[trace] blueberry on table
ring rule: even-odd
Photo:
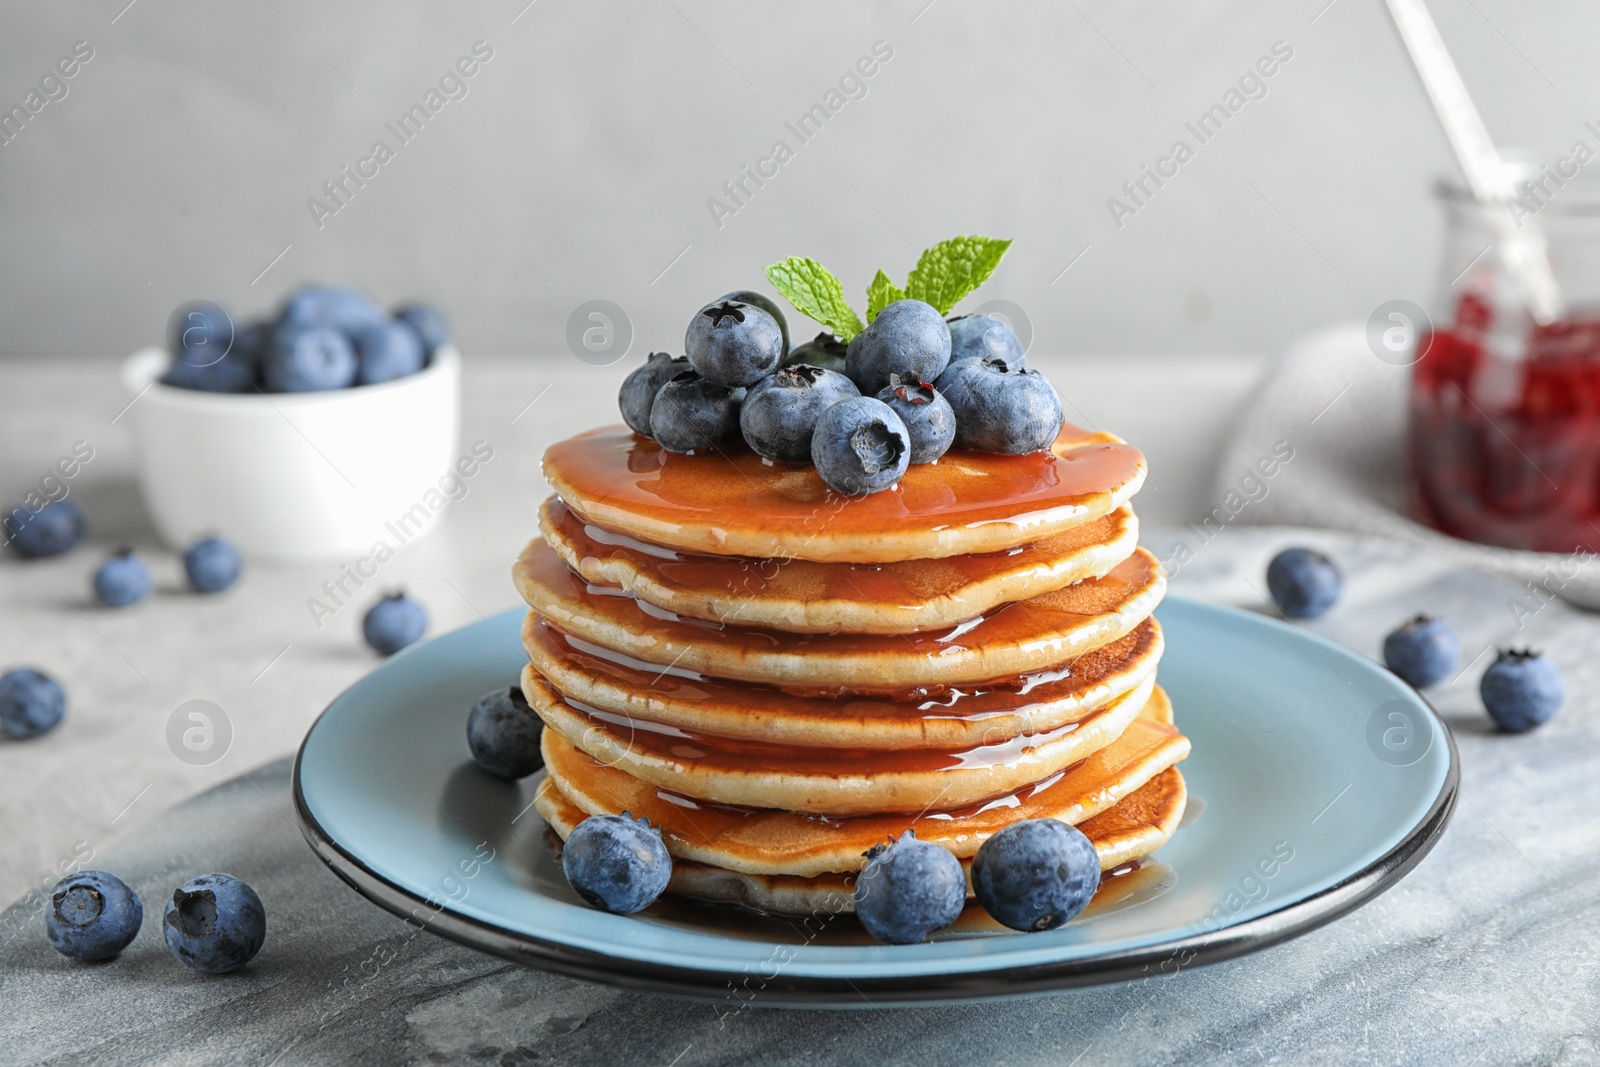
[[[84,514],[77,502],[69,498],[46,503],[36,511],[25,504],[15,505],[5,517],[3,523],[4,535],[15,550],[25,557],[39,558],[63,554],[76,545],[84,535],[87,526]]]
[[[755,452],[768,458],[793,463],[810,462],[813,432],[823,411],[839,401],[860,395],[850,378],[836,372],[802,364],[784,367],[762,379],[748,391],[740,410],[740,427],[746,441]]]
[[[376,303],[362,293],[346,288],[321,285],[305,285],[291,292],[286,298],[279,314],[279,322],[287,326],[310,327],[327,327],[342,331],[349,332],[385,321],[389,317]]]
[[[960,861],[947,849],[937,844],[917,840],[913,831],[908,830],[896,841],[876,846],[866,854],[868,860],[853,886],[855,913],[867,932],[877,939],[890,944],[916,944],[927,940],[929,936],[958,919],[965,904],[967,880]]]
[[[1269,563],[1266,576],[1269,593],[1280,611],[1289,618],[1313,618],[1326,613],[1336,602],[1342,590],[1342,574],[1331,559],[1316,550],[1302,547],[1292,547],[1279,552]]]
[[[953,363],[962,359],[991,357],[1005,360],[1008,366],[1017,369],[1025,368],[1024,352],[1019,341],[1010,327],[998,317],[982,313],[974,313],[948,320],[952,343],[950,361]]]
[[[661,833],[644,819],[634,819],[629,811],[618,815],[591,815],[576,826],[562,847],[562,869],[572,888],[586,902],[597,909],[618,914],[633,914],[651,905],[666,889],[672,872],[672,862]]]
[[[703,451],[736,437],[739,432],[740,408],[746,392],[743,388],[732,389],[702,376],[692,369],[676,374],[657,390],[650,409],[651,435],[668,451],[684,453]]]
[[[921,300],[905,299],[890,304],[881,310],[868,327],[850,341],[847,351],[846,371],[864,396],[874,396],[890,383],[890,376],[896,374],[922,381],[934,382],[949,363],[951,355],[951,335],[949,327],[936,309]]]
[[[197,876],[176,889],[164,912],[163,931],[169,951],[179,961],[196,970],[208,973],[228,973],[244,967],[260,950],[265,940],[266,920],[264,907],[258,895],[249,885],[228,874],[215,873]]]
[[[229,542],[219,537],[207,536],[196,541],[186,550],[183,559],[186,576],[192,589],[198,592],[210,593],[222,591],[232,585],[241,573],[243,562],[239,551]]]
[[[903,421],[887,404],[870,397],[855,397],[840,401],[825,409],[818,421],[811,440],[811,461],[826,484],[837,491],[852,495],[866,495],[890,488],[904,475],[909,465],[910,439]]]
[[[394,318],[412,328],[421,340],[427,358],[431,358],[440,347],[449,342],[451,335],[448,319],[436,308],[426,303],[412,302],[397,306],[392,314]]]
[[[957,426],[954,412],[950,405],[934,387],[925,382],[903,381],[897,375],[876,397],[899,415],[906,428],[910,441],[910,465],[935,462],[949,449],[954,440]]]
[[[0,674],[0,733],[15,739],[27,739],[46,733],[59,724],[66,711],[66,696],[60,685],[48,675],[34,668],[19,667]]]
[[[987,357],[952,362],[934,384],[953,409],[956,421],[956,442],[970,448],[1010,454],[1022,454],[1050,448],[1064,423],[1060,401],[1053,387],[1039,372],[1013,366],[1005,360]]]
[[[388,594],[368,610],[363,620],[363,635],[369,646],[384,656],[392,655],[421,638],[427,627],[427,613],[421,605],[402,591],[396,591]]]
[[[102,961],[115,957],[134,940],[142,925],[143,907],[137,893],[118,877],[103,871],[89,870],[63,878],[52,889],[45,910],[45,928],[50,943],[62,955],[86,961]]]
[[[1511,649],[1503,651],[1484,673],[1480,683],[1480,695],[1488,713],[1502,730],[1517,733],[1526,732],[1546,722],[1555,715],[1564,696],[1564,680],[1555,665],[1536,651]]]
[[[674,357],[664,351],[649,354],[644,364],[630,373],[624,381],[619,392],[619,407],[624,420],[633,431],[645,436],[653,436],[650,426],[650,415],[655,397],[660,388],[678,374],[690,371],[687,357]]]
[[[96,597],[103,604],[109,607],[121,607],[131,605],[147,596],[151,588],[151,579],[144,561],[132,548],[125,547],[118,550],[97,569],[93,579],[93,586]]]
[[[781,361],[782,365],[806,364],[841,373],[846,373],[848,347],[831,333],[824,331],[817,334],[815,338],[792,349]]]
[[[972,863],[972,882],[977,900],[992,917],[1009,928],[1022,931],[1042,931],[1062,926],[1086,908],[1100,884],[1101,864],[1094,846],[1079,829],[1049,817],[1011,823],[983,842]]]
[[[724,299],[706,306],[695,314],[687,328],[685,348],[691,367],[707,380],[729,387],[749,386],[774,369],[784,354],[784,336],[776,320],[757,305]]]
[[[778,325],[781,336],[781,348],[780,357],[789,351],[789,334],[784,313],[774,301],[762,294],[748,290],[740,290],[726,294],[712,303],[735,302],[754,305],[767,313]]]
[[[280,326],[274,335],[262,360],[261,376],[267,390],[278,392],[313,392],[346,388],[355,383],[359,361],[346,333],[331,327]]]
[[[426,356],[421,338],[408,324],[395,320],[386,321],[360,328],[350,335],[357,357],[356,385],[370,385],[405,377],[416,373],[422,369]]]
[[[540,746],[544,723],[533,710],[518,686],[490,691],[478,699],[470,710],[467,727],[469,749],[475,762],[489,774],[507,780],[518,780],[531,774],[544,766]]]
[[[1444,679],[1459,663],[1461,651],[1459,640],[1451,627],[1442,621],[1420,613],[1388,635],[1383,646],[1384,661],[1391,671],[1416,688],[1424,688]]]

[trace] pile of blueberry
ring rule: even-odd
[[[771,461],[812,464],[829,487],[852,496],[875,493],[895,486],[911,464],[935,462],[953,445],[1017,455],[1049,448],[1064,423],[1059,397],[1048,381],[1025,365],[1021,346],[1010,327],[992,315],[974,314],[946,320],[934,306],[914,298],[890,302],[846,346],[827,331],[790,351],[784,314],[770,299],[751,291],[735,291],[699,309],[687,328],[684,357],[655,352],[623,382],[618,403],[625,421],[635,432],[654,438],[668,451],[690,453],[712,449],[741,436],[752,450]]]
[[[1524,733],[1552,719],[1564,698],[1564,681],[1556,666],[1537,652],[1524,649],[1503,648],[1480,679],[1479,693],[1486,711],[1503,732]],[[1331,610],[1342,592],[1342,572],[1328,556],[1311,548],[1293,547],[1279,552],[1270,562],[1266,575],[1269,594],[1286,618],[1316,618]],[[1446,679],[1460,663],[1461,647],[1458,636],[1446,622],[1420,613],[1386,636],[1382,654],[1389,669],[1416,689],[1426,688]]]
[[[418,373],[450,336],[448,322],[438,310],[424,303],[407,303],[387,312],[365,295],[352,289],[308,284],[290,292],[275,316],[250,322],[236,328],[233,319],[217,305],[202,301],[184,305],[172,316],[169,343],[173,361],[161,382],[181,388],[222,393],[325,391],[388,381]]]
[[[216,974],[240,970],[259,952],[265,940],[266,918],[261,899],[249,885],[226,873],[201,874],[175,889],[164,910],[162,928],[170,955],[194,970]],[[45,908],[45,930],[51,945],[64,956],[90,962],[110,960],[120,954],[138,935],[145,911],[137,893],[122,879],[105,871],[91,870],[67,876],[55,885]]]

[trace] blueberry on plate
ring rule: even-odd
[[[1036,818],[1009,824],[982,843],[972,863],[972,882],[977,900],[992,917],[1009,928],[1022,931],[1042,931],[1062,926],[1086,908],[1099,886],[1101,871],[1099,856],[1090,840],[1077,828],[1052,818]]]
[[[852,495],[866,495],[890,488],[904,475],[909,465],[910,439],[904,423],[890,407],[878,399],[863,396],[842,400],[825,409],[818,421],[811,440],[811,461],[825,483],[837,491]]]
[[[67,703],[65,693],[57,682],[48,675],[34,668],[19,667],[0,674],[0,733],[15,739],[28,739],[45,733],[57,726],[65,714]]]
[[[985,357],[952,362],[934,384],[951,406],[956,416],[956,441],[966,447],[1016,455],[1050,448],[1065,421],[1058,396],[1049,382],[1037,371],[1014,367],[1004,360]]]
[[[653,436],[650,426],[650,413],[656,394],[664,384],[677,375],[690,369],[686,357],[673,357],[665,352],[655,352],[648,355],[645,363],[630,373],[624,381],[619,392],[619,407],[624,420],[633,431],[645,436]]]
[[[426,356],[421,338],[413,328],[397,319],[386,321],[357,329],[350,335],[357,357],[356,385],[367,385],[381,383],[415,374],[422,369]]]
[[[707,380],[732,388],[752,385],[776,367],[784,352],[783,332],[774,318],[755,304],[724,300],[706,306],[696,313],[687,329],[685,349],[691,367]]]
[[[1444,679],[1459,663],[1461,650],[1459,640],[1450,625],[1424,614],[1419,614],[1386,636],[1383,648],[1384,661],[1391,671],[1416,688],[1424,688]]]
[[[491,691],[478,699],[469,713],[467,727],[469,749],[475,762],[485,771],[501,779],[516,780],[527,776],[544,766],[540,745],[544,723],[533,710],[518,685]]]
[[[402,591],[397,590],[386,595],[369,609],[362,621],[363,636],[369,646],[382,655],[392,655],[420,639],[427,627],[427,613],[421,605]]]
[[[231,543],[219,537],[207,536],[196,541],[186,550],[183,559],[186,576],[192,589],[198,592],[210,593],[222,591],[232,585],[241,574],[243,562],[240,553]]]
[[[304,327],[291,325],[278,327],[262,359],[261,377],[268,390],[279,392],[312,392],[346,388],[355,383],[359,361],[346,333],[328,326]]]
[[[642,818],[634,819],[629,811],[618,815],[591,815],[575,827],[562,846],[562,867],[569,884],[585,902],[600,910],[620,914],[633,914],[649,906],[666,890],[672,871],[672,862],[661,833]]]
[[[280,311],[279,322],[284,325],[304,327],[329,327],[341,331],[350,332],[385,321],[389,316],[375,302],[361,293],[348,288],[320,285],[305,285],[291,292],[286,298]]]
[[[393,317],[411,327],[422,341],[426,358],[430,359],[438,349],[449,342],[451,334],[448,320],[436,307],[422,302],[409,302],[394,308]]]
[[[730,388],[704,377],[692,370],[678,372],[658,390],[650,408],[651,435],[668,451],[686,453],[706,450],[735,437],[739,432],[740,407],[746,391],[742,388]]]
[[[84,513],[75,500],[64,498],[46,503],[36,511],[23,504],[13,507],[4,523],[5,534],[13,547],[25,557],[38,558],[63,554],[75,546],[83,537],[86,529]]]
[[[142,925],[143,915],[142,903],[136,892],[118,877],[103,871],[90,870],[71,875],[58,882],[51,891],[45,914],[46,933],[52,946],[63,955],[86,961],[102,961],[115,957],[134,940]]]
[[[762,379],[747,392],[740,411],[740,427],[746,441],[755,452],[767,458],[794,463],[810,462],[813,431],[823,411],[839,401],[860,395],[855,386],[844,374],[802,364],[785,367]]]
[[[848,347],[831,333],[824,331],[817,334],[815,338],[794,348],[781,361],[782,365],[806,364],[841,373],[846,373]]]
[[[952,343],[951,363],[962,359],[991,357],[1005,360],[1007,365],[1015,369],[1024,369],[1026,365],[1022,346],[1010,327],[998,317],[982,313],[975,313],[948,320]]]
[[[726,294],[713,303],[719,303],[730,301],[754,305],[767,313],[778,325],[781,336],[781,356],[789,351],[789,334],[784,313],[774,301],[762,294],[747,290],[740,290]]]
[[[930,935],[957,920],[965,905],[967,881],[960,861],[944,846],[917,840],[913,831],[907,829],[898,840],[874,846],[867,854],[867,862],[853,885],[855,913],[867,932],[878,940],[890,944],[914,944],[926,941]]]
[[[1564,696],[1564,680],[1554,664],[1534,650],[1503,650],[1485,672],[1480,683],[1480,695],[1488,713],[1503,731],[1518,733],[1529,731],[1551,719],[1557,711]]]
[[[847,351],[847,372],[864,396],[874,396],[890,383],[890,376],[896,374],[930,382],[935,381],[948,364],[951,356],[951,331],[936,309],[921,300],[905,299],[890,304],[880,311],[868,327],[850,341]]]
[[[249,885],[228,874],[216,873],[197,876],[176,889],[164,912],[163,931],[169,951],[179,961],[196,970],[208,973],[228,973],[244,967],[262,949],[266,932],[265,910],[260,898]]]
[[[1289,618],[1315,618],[1327,612],[1337,600],[1342,590],[1342,574],[1329,557],[1313,549],[1301,547],[1291,547],[1280,552],[1270,561],[1266,576],[1269,593],[1280,611]]]
[[[109,607],[121,607],[131,605],[147,596],[151,588],[151,579],[147,568],[141,557],[131,547],[123,547],[100,565],[93,578],[93,586],[96,597],[103,604]]]
[[[935,462],[949,449],[954,440],[957,426],[953,409],[934,387],[925,382],[904,381],[896,374],[891,383],[876,396],[899,415],[906,428],[910,441],[910,465]]]

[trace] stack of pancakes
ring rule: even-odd
[[[869,848],[910,828],[968,862],[986,837],[1016,820],[1050,816],[1080,827],[1110,870],[1156,850],[1174,832],[1186,799],[1177,764],[1190,750],[1155,679],[1163,636],[1151,614],[1165,590],[1160,563],[1137,545],[1137,522],[1128,503],[1145,479],[1144,457],[1115,437],[1066,426],[1052,451],[1016,456],[953,449],[935,464],[912,467],[895,490],[855,499],[829,491],[813,469],[772,464],[745,450],[679,456],[618,427],[569,438],[546,452],[544,473],[556,492],[540,509],[541,534],[516,561],[515,580],[527,604],[525,695],[547,725],[537,809],[563,838],[587,815],[629,812],[660,828],[675,864],[669,892],[796,915],[849,909],[849,887]]]

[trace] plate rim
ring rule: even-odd
[[[1447,759],[1444,780],[1425,814],[1387,852],[1337,883],[1248,920],[1148,945],[1079,958],[989,970],[907,975],[849,976],[777,973],[747,1000],[737,995],[737,984],[751,977],[747,972],[659,963],[604,953],[501,927],[432,903],[380,874],[335,840],[311,811],[303,790],[302,761],[311,737],[322,720],[364,677],[333,698],[311,725],[296,752],[292,768],[291,791],[296,822],[313,852],[332,872],[364,898],[411,924],[467,947],[537,969],[612,986],[703,1001],[737,1001],[735,1011],[749,1005],[826,1008],[880,1008],[1008,998],[1154,976],[1170,977],[1188,968],[1220,962],[1284,942],[1344,916],[1394,885],[1420,863],[1442,836],[1454,812],[1460,789],[1459,753],[1452,731],[1425,694],[1412,690],[1446,740]],[[1172,595],[1169,600],[1255,619],[1277,627],[1287,624],[1227,605]],[[419,922],[419,909],[432,913]]]

